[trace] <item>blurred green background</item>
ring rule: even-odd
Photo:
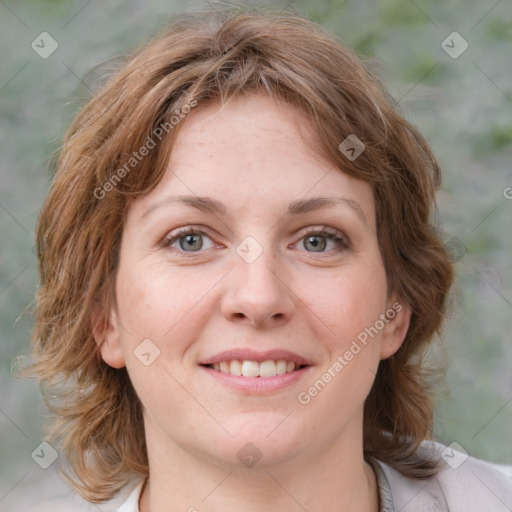
[[[512,201],[505,192],[512,184],[512,7],[511,1],[389,0],[379,3],[366,0],[317,0],[273,3],[297,11],[324,25],[357,51],[380,76],[404,116],[427,136],[444,170],[444,190],[439,196],[436,222],[455,251],[458,275],[452,295],[453,308],[445,328],[444,355],[451,362],[445,383],[439,387],[435,435],[446,444],[456,441],[473,455],[503,464],[512,464],[512,228]],[[66,127],[93,87],[99,73],[90,71],[95,65],[132,48],[160,30],[173,12],[207,6],[206,2],[89,0],[82,1],[0,0],[0,126],[2,145],[0,156],[0,383],[0,511],[20,510],[37,496],[23,490],[39,484],[37,500],[54,493],[56,464],[43,471],[30,457],[43,438],[44,410],[37,383],[11,378],[11,367],[19,354],[28,354],[32,318],[25,311],[32,301],[37,283],[36,260],[33,250],[33,232],[38,212],[50,182],[52,154],[59,148]],[[440,44],[455,30],[468,42],[468,49],[456,59],[447,54]],[[44,30],[58,42],[58,49],[44,60],[30,46]],[[108,69],[108,61],[99,69]]]

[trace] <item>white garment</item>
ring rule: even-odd
[[[116,512],[139,512],[139,508],[138,506],[140,495],[144,481],[145,480],[141,480],[139,484],[133,490],[126,501]]]
[[[455,469],[447,465],[437,475],[426,480],[411,479],[406,477],[386,464],[378,462],[384,470],[390,486],[395,512],[507,512],[512,510],[512,479],[487,462],[469,456]],[[446,447],[442,445],[431,443],[435,450],[442,452]]]
[[[407,478],[386,464],[377,461],[384,472],[388,482],[395,512],[510,512],[512,508],[512,478],[502,473],[490,464],[484,461],[469,456],[458,467],[454,469],[448,465],[435,476],[425,480]],[[140,482],[117,512],[139,512],[138,503],[143,482]],[[434,450],[439,454],[447,448],[439,443],[424,442],[421,450]],[[381,488],[381,502],[384,493]],[[456,461],[455,467],[463,458]]]

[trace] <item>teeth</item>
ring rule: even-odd
[[[295,362],[283,360],[268,360],[260,363],[255,361],[247,360],[240,361],[238,360],[233,360],[231,361],[225,361],[218,363],[212,364],[213,369],[225,373],[229,373],[236,376],[253,377],[271,377],[293,372],[295,370],[296,366]]]
[[[259,373],[260,377],[271,377],[276,375],[276,365],[274,361],[273,360],[270,360],[260,363],[259,368]]]
[[[242,374],[242,364],[239,360],[234,360],[230,362],[229,367],[229,372],[233,375],[237,376],[241,376]]]
[[[260,375],[259,364],[258,362],[252,361],[244,360],[242,364],[242,376],[247,377],[257,377]]]
[[[287,365],[286,361],[282,360],[278,360],[276,363],[276,369],[277,375],[281,375],[286,373]]]

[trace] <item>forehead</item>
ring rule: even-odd
[[[137,201],[133,208],[140,213],[153,202],[167,195],[193,195],[214,197],[239,214],[251,207],[253,212],[266,212],[282,210],[282,206],[302,198],[336,196],[359,202],[368,219],[374,220],[373,194],[368,184],[350,177],[318,154],[314,149],[315,133],[307,116],[289,104],[278,102],[265,95],[235,96],[226,104],[214,102],[196,109],[185,118],[175,140],[166,174],[152,192]]]

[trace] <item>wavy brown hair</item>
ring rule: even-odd
[[[378,240],[387,275],[388,291],[412,307],[412,317],[403,345],[391,358],[381,361],[375,382],[364,406],[364,456],[378,458],[408,476],[422,478],[436,473],[436,461],[418,456],[418,444],[432,435],[433,407],[422,356],[442,324],[453,275],[452,265],[430,220],[436,191],[440,184],[440,169],[426,141],[397,111],[378,79],[353,52],[319,25],[292,13],[234,11],[228,10],[187,14],[176,17],[163,33],[124,59],[123,65],[79,112],[66,135],[51,188],[42,208],[35,233],[40,275],[33,340],[37,358],[32,370],[42,381],[45,398],[57,417],[53,431],[75,474],[70,482],[88,501],[99,502],[112,498],[133,476],[149,474],[141,404],[124,369],[114,369],[102,361],[93,335],[92,312],[100,308],[104,323],[108,322],[108,312],[115,303],[115,281],[124,217],[131,202],[156,186],[166,170],[175,137],[181,126],[175,119],[192,104],[198,108],[214,100],[226,101],[233,96],[257,92],[294,106],[308,117],[317,136],[311,143],[315,150],[346,174],[371,184],[376,206]],[[362,154],[352,162],[338,149],[341,142],[352,133],[366,145]],[[150,137],[156,145],[134,163],[133,157],[147,144]]]

